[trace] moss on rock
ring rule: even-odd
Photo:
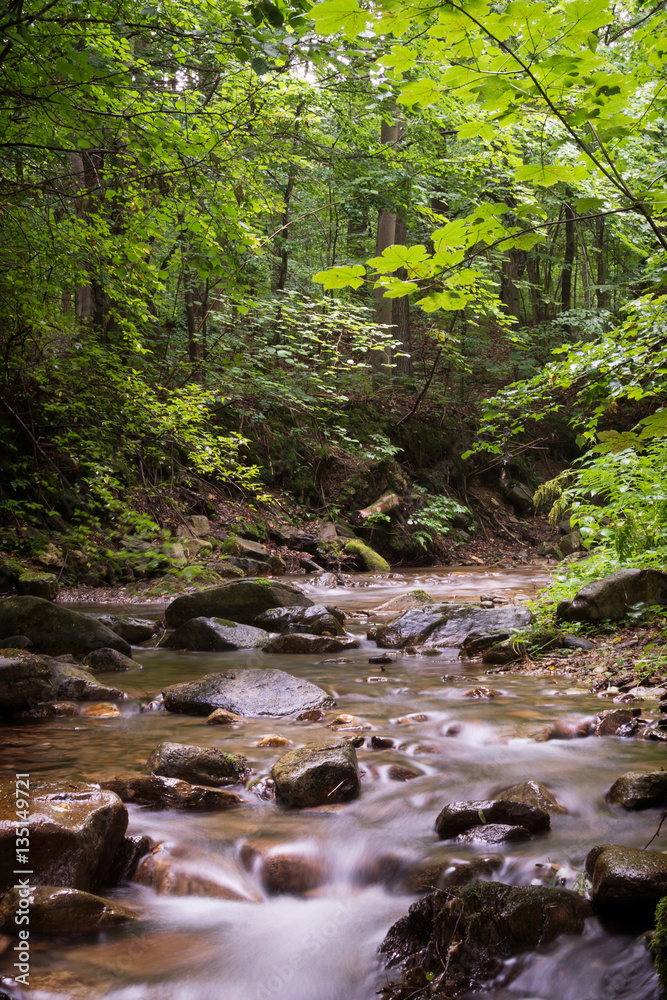
[[[386,560],[371,548],[359,540],[350,540],[345,546],[345,553],[353,555],[357,555],[363,560],[366,570],[370,572],[385,572],[390,570],[390,565]]]

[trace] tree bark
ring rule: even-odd
[[[376,247],[376,255],[380,256],[386,248],[396,243],[396,213],[382,209],[378,216]],[[391,381],[392,352],[390,346],[370,351],[371,356],[372,374],[374,386]],[[394,333],[392,300],[384,298],[383,288],[376,288],[374,292],[376,308],[376,323],[387,328],[387,332]],[[383,121],[381,127],[381,144],[394,144],[398,141],[399,133],[399,126],[397,122],[389,123]]]
[[[397,374],[411,379],[413,372],[411,353],[411,344],[409,296],[405,296],[392,300],[392,320],[394,328],[394,338],[401,343],[395,356],[395,370]],[[395,229],[395,243],[405,245],[407,237],[407,227],[405,218],[401,214],[397,214]],[[401,268],[396,273],[401,280],[407,280],[407,269]]]
[[[596,295],[598,308],[608,310],[611,305],[611,297],[610,290],[606,287],[607,279],[607,273],[605,251],[605,216],[599,216],[596,220],[596,239],[597,273],[596,282],[597,286]]]
[[[563,312],[569,311],[571,307],[572,295],[572,273],[576,247],[575,220],[576,216],[571,204],[565,203],[564,207],[565,215],[565,247],[562,272],[561,287],[561,307]]]

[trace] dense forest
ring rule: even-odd
[[[383,512],[376,512],[375,543],[393,563],[439,558],[453,518],[475,504],[473,485],[486,479],[533,494],[556,521],[568,510],[581,544],[611,566],[636,557],[659,563],[665,547],[665,264],[667,251],[665,137],[667,28],[663,4],[565,1],[561,3],[392,0],[360,5],[357,0],[151,3],[10,0],[1,24],[0,281],[1,540],[6,553],[42,555],[54,537],[91,569],[103,539],[169,532],[176,507],[205,515],[220,500],[284,520],[345,517],[393,490],[403,500],[402,528],[383,540]],[[107,560],[99,580],[116,578]]]

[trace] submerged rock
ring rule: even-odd
[[[165,617],[168,626],[177,627],[193,618],[204,617],[219,617],[245,624],[251,624],[258,615],[271,608],[280,607],[310,607],[314,603],[295,587],[282,583],[257,578],[230,581],[222,585],[204,590],[194,594],[181,596],[171,603],[166,610]]]
[[[241,849],[241,860],[248,871],[258,878],[265,890],[272,894],[284,894],[301,895],[319,887],[326,882],[329,873],[322,857],[299,849],[297,845],[267,843],[260,840],[245,841]]]
[[[359,647],[359,640],[349,637],[337,637],[322,635],[314,635],[292,632],[288,632],[275,637],[266,647],[267,652],[278,654],[317,654],[333,652],[340,652]]]
[[[188,621],[164,637],[160,643],[160,647],[192,651],[231,651],[250,648],[265,648],[270,638],[268,632],[252,626],[238,624],[228,619],[218,618],[197,617]]]
[[[620,776],[613,784],[607,794],[607,800],[613,805],[621,806],[628,810],[640,810],[648,808],[656,808],[667,807],[667,771],[642,772],[636,771],[630,771]]]
[[[140,918],[135,911],[114,901],[72,888],[48,886],[33,886],[28,897],[29,907],[30,931],[40,934],[48,935],[94,933]],[[0,902],[0,931],[16,934],[22,925],[20,903],[22,898],[18,888],[11,888]],[[20,923],[14,921],[18,915]]]
[[[295,808],[301,808],[349,801],[358,795],[360,788],[360,780],[355,748],[348,740],[335,740],[310,745],[288,752],[275,763],[272,770],[277,796],[285,805]]]
[[[0,891],[5,891],[15,884],[17,877],[13,869],[22,867],[17,863],[16,824],[18,818],[29,831],[29,864],[31,885],[58,885],[87,891],[104,883],[127,827],[127,810],[117,795],[90,784],[79,782],[39,782],[31,785],[26,799],[29,817],[16,817],[20,801],[15,794],[17,784],[13,781],[0,784]]]
[[[128,656],[132,654],[129,644],[101,623],[87,616],[37,597],[17,596],[0,602],[0,637],[20,634],[30,639],[33,652],[56,656],[65,653],[83,655],[101,647],[110,647]]]
[[[450,839],[474,827],[490,824],[499,824],[523,827],[532,834],[546,833],[550,827],[550,820],[548,812],[533,805],[509,799],[496,798],[485,800],[459,801],[450,803],[442,809],[436,820],[435,829],[440,839]]]
[[[150,775],[131,775],[100,779],[98,785],[102,788],[115,792],[123,801],[158,809],[222,810],[241,803],[242,799],[236,794],[225,789],[191,784],[183,780],[152,774]]]
[[[318,604],[305,608],[275,608],[265,611],[255,619],[254,625],[270,632],[285,633],[293,632],[320,635],[325,632],[335,636],[346,634],[342,625],[345,617],[344,613],[331,605]]]
[[[475,632],[478,636],[527,627],[532,619],[532,614],[528,609],[509,606],[498,608],[486,609],[471,605],[441,604],[417,608],[404,612],[391,622],[378,628],[375,635],[378,646],[382,648],[403,648],[407,646],[425,644],[448,647],[462,646],[469,634]]]
[[[153,750],[146,762],[146,767],[154,774],[183,780],[192,784],[218,787],[243,781],[251,770],[245,757],[225,753],[219,749],[180,744],[171,742],[163,742]]]
[[[595,909],[600,915],[622,922],[641,920],[647,927],[652,925],[656,905],[662,897],[667,896],[667,856],[657,852],[611,844],[606,844],[592,848],[586,859],[586,870],[592,881],[591,899]]]
[[[618,620],[624,618],[630,607],[639,603],[649,606],[667,606],[667,574],[654,569],[623,569],[602,579],[589,584],[577,593],[573,599],[563,601],[558,605],[556,614],[559,619],[571,622],[597,622],[605,620]]]
[[[401,612],[429,605],[433,605],[437,602],[424,589],[414,589],[402,595],[393,598],[374,609],[374,614],[380,614]]]
[[[380,948],[391,966],[402,962],[406,969],[403,985],[421,990],[433,979],[438,979],[438,996],[449,997],[478,988],[499,973],[505,960],[516,954],[545,946],[564,933],[581,934],[586,920],[592,913],[590,904],[576,893],[563,889],[509,886],[494,882],[477,882],[458,889],[438,890],[425,896],[411,906],[409,912],[392,926]]]
[[[141,862],[133,881],[153,889],[158,895],[177,896],[192,896],[251,902],[260,902],[260,895],[240,879],[237,873],[230,872],[228,884],[215,878],[212,874],[203,874],[185,861],[170,856],[165,845],[160,845],[155,851]]]
[[[266,669],[243,669],[226,671],[208,675],[196,681],[172,685],[163,691],[167,711],[196,715],[209,714],[219,707],[244,717],[268,715],[273,716],[294,715],[307,710],[335,707],[334,701],[325,691],[308,681],[297,678],[280,670]]]

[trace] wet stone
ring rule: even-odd
[[[640,772],[636,771],[630,771],[620,776],[613,784],[607,794],[607,799],[610,804],[620,806],[628,810],[641,810],[649,808],[656,808],[667,807],[667,771]]]
[[[667,604],[667,574],[651,569],[624,569],[588,585],[578,592],[572,600],[562,601],[557,608],[557,617],[566,621],[598,622],[604,620],[618,620],[624,617],[632,605],[641,603],[651,606]]]
[[[344,637],[320,635],[312,635],[303,633],[289,632],[280,635],[270,641],[265,651],[276,654],[314,654],[342,652],[359,646],[359,640],[349,637]]]
[[[492,698],[502,697],[503,692],[484,686],[472,688],[463,693],[462,697],[476,699],[494,699]]]
[[[295,587],[273,581],[258,578],[230,581],[222,585],[178,598],[169,605],[165,613],[166,624],[172,627],[177,627],[194,618],[201,617],[219,617],[249,625],[263,612],[274,607],[310,607],[314,603]]]
[[[124,616],[106,615],[97,617],[97,621],[119,636],[131,645],[137,645],[147,641],[159,634],[163,629],[161,622]]]
[[[502,824],[489,824],[471,828],[454,838],[454,843],[472,843],[495,844],[528,840],[531,836],[530,832],[521,826]]]
[[[248,625],[238,624],[230,620],[219,618],[196,617],[186,622],[161,640],[160,647],[179,650],[213,652],[266,647],[270,638],[267,631]]]
[[[98,783],[100,787],[114,792],[125,802],[157,809],[222,810],[242,803],[242,799],[234,793],[226,789],[207,786],[194,785],[182,780],[150,774],[152,775],[132,775],[101,779]]]
[[[241,756],[228,754],[218,749],[170,742],[163,742],[153,750],[146,762],[147,769],[153,773],[164,777],[181,779],[195,785],[219,787],[244,781],[250,770],[247,759]]]
[[[0,637],[19,634],[31,640],[33,652],[56,656],[63,653],[82,655],[101,647],[111,647],[128,656],[132,654],[129,644],[101,623],[87,616],[37,597],[18,596],[0,602]]]
[[[667,856],[658,852],[620,845],[606,844],[592,848],[586,859],[586,870],[593,883],[591,897],[594,908],[599,915],[609,917],[621,922],[643,919],[647,927],[652,924],[655,908],[660,899],[667,895]]]
[[[124,671],[139,667],[141,666],[130,658],[117,650],[107,647],[102,647],[93,651],[85,656],[82,662],[87,669],[93,673],[109,672],[114,671]]]
[[[298,808],[346,802],[358,795],[360,790],[360,780],[355,749],[349,741],[342,739],[313,744],[288,752],[275,763],[272,769],[278,799],[285,805]]]
[[[296,715],[304,711],[334,707],[334,701],[326,692],[308,681],[297,678],[281,670],[267,669],[242,669],[224,671],[206,676],[196,681],[172,685],[164,689],[163,694],[167,711],[196,715],[208,715],[216,709],[221,708],[243,717]]]
[[[537,808],[551,814],[567,814],[568,810],[559,803],[551,791],[539,781],[530,779],[524,782],[503,789],[494,794],[494,798],[513,801]]]
[[[317,604],[310,607],[302,608],[275,608],[265,611],[254,620],[254,625],[269,632],[280,633],[303,633],[315,635],[326,633],[336,636],[345,634],[342,623],[345,617],[344,613],[335,607]]]
[[[388,767],[387,774],[390,780],[403,782],[412,780],[421,776],[422,773],[412,768],[397,764],[393,764]]]
[[[28,898],[30,903],[29,914],[31,931],[38,934],[50,935],[94,933],[129,922],[137,920],[139,916],[135,911],[114,901],[72,888],[48,886],[33,886]],[[15,922],[17,915],[21,920],[20,897],[18,888],[11,888],[0,902],[0,931],[17,934],[21,925]]]
[[[634,735],[639,727],[639,724],[632,710],[618,708],[607,710],[598,714],[595,725],[595,736],[607,736],[630,737]]]
[[[206,719],[206,724],[213,725],[236,725],[244,722],[244,720],[241,716],[223,709],[215,709]]]
[[[532,834],[544,834],[550,829],[550,820],[548,812],[537,807],[512,800],[496,799],[451,802],[445,806],[437,817],[435,829],[440,839],[450,839],[474,827],[489,824],[498,824],[524,827]]]

